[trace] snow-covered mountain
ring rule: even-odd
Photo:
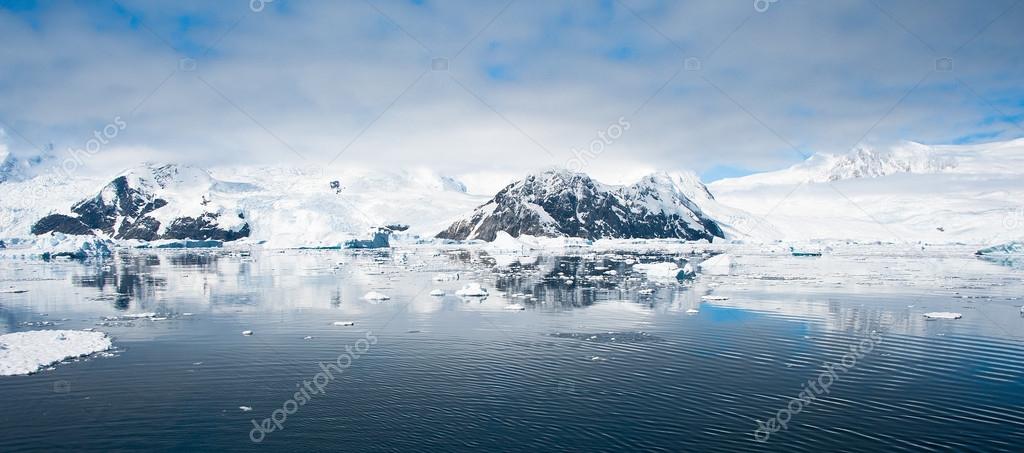
[[[490,200],[437,235],[440,238],[493,240],[501,230],[514,236],[527,235],[553,237],[575,237],[591,239],[612,238],[679,238],[692,240],[722,237],[723,233],[719,226],[705,214],[691,198],[714,199],[698,180],[662,173],[652,174],[629,186],[613,186],[600,183],[585,174],[558,170],[533,174],[502,189]]]
[[[929,174],[956,171],[958,164],[956,153],[943,152],[934,147],[912,142],[906,142],[892,148],[882,150],[865,147],[858,148],[847,154],[814,154],[805,161],[784,170],[756,174],[744,177],[715,182],[718,189],[734,185],[747,187],[761,185],[812,183],[819,183],[862,178],[875,178],[906,173],[919,174]]]
[[[909,142],[886,150],[859,149],[847,155],[818,155],[789,169],[717,181],[705,187],[692,172],[659,172],[628,185],[605,185],[577,172],[547,171],[533,174],[500,190],[494,197],[469,194],[461,182],[425,169],[377,170],[354,168],[323,168],[237,167],[206,169],[177,165],[143,165],[110,178],[98,179],[54,170],[52,161],[20,161],[3,154],[7,178],[0,183],[0,239],[26,238],[53,232],[94,235],[99,239],[158,239],[175,238],[236,240],[272,247],[333,247],[367,235],[374,227],[391,226],[409,236],[493,240],[501,230],[514,235],[590,238],[629,238],[738,239],[751,242],[837,240],[989,244],[1024,239],[1024,143],[1024,139],[1006,142],[934,147]]]
[[[146,241],[161,239],[210,239],[230,241],[249,236],[250,230],[244,215],[235,204],[215,195],[229,184],[216,180],[206,171],[198,168],[174,165],[146,165],[125,172],[103,187],[96,195],[76,203],[68,213],[55,213],[42,218],[32,226],[32,233],[38,235],[54,232],[75,235],[101,235],[116,239],[134,239]]]
[[[10,179],[16,175],[17,167],[16,169],[17,163],[13,155],[0,146],[0,184]]]
[[[371,228],[392,225],[410,235],[432,235],[463,213],[485,201],[486,197],[467,194],[462,182],[423,169],[387,171],[352,168],[339,169],[268,167],[234,167],[209,170],[172,164],[150,164],[131,169],[105,182],[86,178],[73,177],[59,178],[51,171],[26,180],[0,184],[0,238],[25,237],[53,232],[72,234],[94,234],[104,238],[149,240],[177,238],[235,240],[239,239],[272,247],[333,247],[352,239],[366,237]]]
[[[712,182],[709,187],[721,204],[752,213],[760,222],[743,225],[750,236],[760,239],[771,238],[792,241],[827,239],[941,243],[960,242],[981,244],[1024,238],[1024,138],[1014,141],[966,145],[929,146],[917,143],[904,143],[885,150],[859,149],[847,155],[818,155],[787,169]],[[764,227],[774,228],[777,233],[765,234]]]
[[[28,163],[18,158],[8,151],[0,143],[0,183],[11,181],[18,181],[23,180],[28,177],[29,167]]]

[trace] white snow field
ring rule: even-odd
[[[31,224],[49,213],[68,213],[75,203],[98,194],[105,197],[112,196],[103,188],[117,176],[127,176],[130,188],[142,188],[169,203],[165,206],[154,210],[151,216],[161,221],[161,233],[173,218],[188,216],[195,217],[205,212],[218,214],[221,228],[237,231],[246,222],[252,232],[241,244],[261,244],[269,248],[336,247],[351,239],[365,237],[369,228],[387,225],[406,225],[410,228],[404,234],[432,237],[458,216],[483,203],[488,197],[468,194],[458,181],[423,169],[386,171],[352,169],[334,171],[294,168],[262,167],[244,167],[208,170],[181,165],[145,164],[104,179],[78,178],[58,178],[49,173],[23,180],[13,180],[0,183],[0,238],[31,238]],[[237,213],[244,213],[244,219],[238,218]]]
[[[760,221],[751,222],[740,221],[734,225],[753,240],[765,238],[765,228],[776,230],[781,241],[844,239],[863,241],[993,244],[1019,239],[1024,235],[1024,138],[1013,141],[966,145],[932,146],[909,142],[884,150],[860,149],[847,155],[817,155],[788,169],[713,182],[708,187],[719,203],[755,214]]]
[[[32,374],[44,367],[67,359],[83,356],[110,349],[112,345],[111,339],[104,333],[91,331],[63,330],[37,330],[0,335],[0,376]]]

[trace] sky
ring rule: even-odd
[[[654,170],[691,170],[710,180],[787,167],[816,152],[845,153],[858,146],[885,147],[903,140],[940,144],[998,141],[1024,136],[1024,2],[1016,0],[832,0],[712,0],[690,1],[620,0],[556,1],[367,0],[91,1],[0,0],[0,142],[17,156],[51,153],[61,157],[88,147],[91,153],[77,171],[103,176],[147,160],[207,166],[268,165],[326,168],[343,166],[426,167],[463,179],[471,188],[487,188],[540,168],[559,167],[585,171],[606,182],[623,182]]]

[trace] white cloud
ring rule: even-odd
[[[213,166],[246,163],[310,164],[327,162],[344,149],[336,165],[430,166],[449,174],[462,174],[482,188],[529,169],[563,165],[573,147],[582,147],[616,118],[626,117],[634,126],[588,167],[602,181],[617,182],[651,169],[689,168],[699,171],[721,164],[757,169],[779,168],[801,158],[797,151],[844,151],[859,140],[947,142],[964,135],[995,131],[998,139],[1021,135],[1021,130],[997,117],[1020,113],[1023,44],[1015,27],[1024,14],[1024,8],[997,17],[1010,3],[886,2],[887,16],[868,2],[781,0],[764,13],[753,12],[749,1],[662,2],[626,0],[642,21],[616,2],[515,2],[488,26],[502,5],[483,2],[373,2],[388,18],[364,2],[276,2],[259,14],[240,3],[126,1],[127,14],[103,5],[46,5],[32,12],[0,11],[0,60],[6,63],[0,78],[0,119],[38,144],[53,142],[58,150],[79,146],[119,114],[129,127],[89,165],[98,173],[144,160],[169,160]],[[446,72],[429,71],[433,57],[454,57],[475,36]],[[701,58],[701,71],[682,71],[666,85],[688,55]],[[936,54],[954,57],[954,72],[935,72]],[[195,59],[196,71],[181,71],[180,58]],[[28,152],[31,147],[15,136],[7,142]],[[636,109],[665,85],[637,114]]]

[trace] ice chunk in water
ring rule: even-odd
[[[31,374],[46,366],[71,358],[79,357],[110,349],[112,345],[111,340],[105,333],[69,330],[37,330],[0,335],[0,376]]]
[[[389,300],[390,297],[382,293],[374,291],[369,291],[371,292],[366,293],[363,298],[367,300]]]
[[[476,283],[471,283],[464,286],[461,290],[456,291],[456,295],[466,297],[483,297],[488,295],[488,291],[484,288],[482,288],[480,284]]]

